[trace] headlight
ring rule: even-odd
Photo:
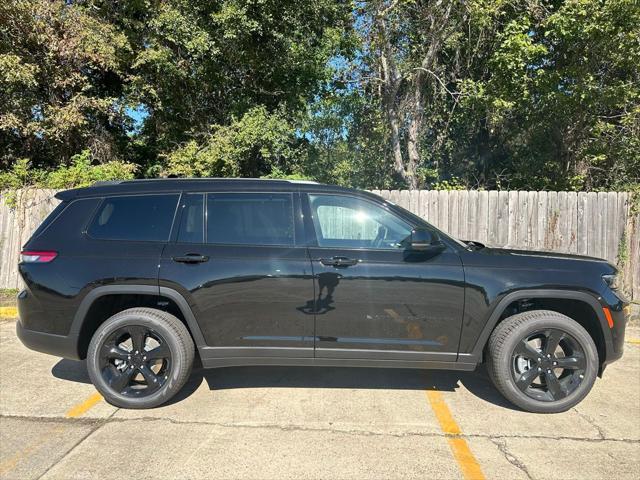
[[[621,282],[619,277],[615,274],[611,274],[607,275],[603,275],[602,277],[606,284],[613,290],[621,290],[622,288]]]

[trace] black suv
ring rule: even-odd
[[[19,294],[18,336],[29,348],[72,359],[85,359],[93,384],[112,405],[130,408],[157,407],[177,393],[188,378],[196,352],[205,368],[247,365],[357,366],[473,370],[485,360],[496,387],[517,406],[533,412],[562,412],[582,401],[608,363],[621,357],[628,306],[616,285],[616,269],[604,260],[569,255],[488,248],[479,243],[451,238],[415,215],[373,194],[334,186],[281,180],[165,179],[105,183],[59,193],[60,204],[25,244],[19,269],[27,287]]]

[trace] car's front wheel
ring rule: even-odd
[[[106,320],[97,330],[93,336],[88,349],[87,358],[88,373],[95,387],[109,403],[121,408],[151,408],[165,403],[181,389],[189,377],[195,353],[194,344],[186,327],[178,318],[166,312],[150,308],[131,308],[118,313]]]
[[[571,318],[554,311],[536,310],[521,313],[503,320],[492,333],[488,345],[488,371],[496,387],[506,398],[519,407],[527,411],[541,413],[556,413],[566,411],[579,403],[590,391],[595,381],[598,370],[598,352],[593,339],[583,327]]]

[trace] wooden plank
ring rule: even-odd
[[[379,191],[380,196],[386,200],[390,199],[390,191],[388,190],[381,190]]]
[[[406,209],[409,210],[410,208],[410,191],[408,190],[401,190],[400,192],[399,203],[398,203],[401,207]]]
[[[479,191],[478,196],[477,203],[478,201],[477,210],[477,240],[481,242],[486,243],[488,238],[488,220],[489,216],[488,211],[488,200],[489,196],[487,191]]]
[[[509,191],[508,206],[508,235],[507,246],[513,248],[517,247],[517,230],[518,208],[518,191]]]
[[[448,200],[449,208],[449,234],[455,238],[458,238],[459,226],[459,191],[454,190],[449,192]]]
[[[546,236],[547,220],[547,214],[548,192],[544,191],[539,191],[537,197],[537,235],[534,247],[537,250],[544,250]]]
[[[391,190],[390,192],[389,199],[391,202],[397,205],[399,205],[400,199],[400,192],[397,190]]]
[[[478,191],[474,190],[470,190],[468,196],[468,210],[467,233],[467,240],[478,240],[478,220],[477,216],[478,198]]]
[[[618,247],[620,239],[620,236],[618,235],[617,194],[616,192],[607,192],[606,227],[607,236],[606,241],[606,259],[615,264],[616,263]]]
[[[432,189],[429,193],[429,203],[428,218],[429,222],[433,224],[434,226],[438,227],[438,191]]]
[[[421,190],[419,196],[419,216],[424,219],[428,221],[429,196],[429,192],[426,190]]]
[[[503,247],[508,244],[509,220],[509,191],[500,191],[498,194],[498,205],[497,226],[498,233],[497,246]]]
[[[607,254],[606,247],[607,238],[606,225],[606,216],[608,200],[607,192],[598,192],[597,197],[597,226],[596,233],[597,243],[596,254],[598,258],[606,258]]]
[[[446,233],[449,233],[449,222],[448,199],[448,191],[444,190],[438,192],[438,216],[439,220],[438,223],[438,227]]]
[[[624,234],[626,236],[627,223],[628,213],[628,203],[627,205],[628,194],[625,192],[619,192],[617,196],[617,226],[618,226],[616,234],[618,239],[621,240]],[[630,238],[626,238],[627,245],[629,245]],[[629,228],[631,228],[631,224],[629,224]]]
[[[517,208],[516,225],[516,247],[525,249],[528,247],[526,242],[527,238],[527,230],[528,200],[528,191],[518,191],[518,195],[517,200],[518,204]]]
[[[420,190],[411,190],[410,193],[409,206],[409,210],[416,215],[419,215],[419,208]]]
[[[567,191],[560,191],[558,194],[558,234],[557,247],[558,251],[564,252],[568,252],[569,236],[568,228],[569,224],[568,216]]]
[[[517,247],[525,249],[528,247],[527,241],[528,235],[528,225],[527,227],[529,203],[528,205],[529,196],[527,191],[518,191],[518,198],[517,223],[516,229]]]
[[[557,248],[558,244],[558,219],[559,215],[558,208],[558,199],[557,192],[547,192],[547,222],[545,232],[544,250],[553,250]]]
[[[598,256],[598,222],[597,215],[598,203],[597,192],[588,192],[587,199],[587,209],[585,213],[587,221],[587,255],[592,256]]]
[[[577,230],[578,226],[577,221],[578,196],[576,192],[567,192],[567,234],[568,236],[566,245],[567,249],[566,251],[573,254],[577,253]]]
[[[537,242],[538,208],[538,191],[529,191],[528,196],[527,228],[527,235],[526,242],[527,248],[535,249]]]
[[[579,192],[577,196],[577,236],[576,240],[577,248],[577,253],[581,255],[588,255],[588,239],[589,223],[587,214],[589,210],[588,207],[588,199],[587,192]]]
[[[459,206],[458,221],[458,238],[462,240],[469,240],[468,229],[469,217],[468,208],[468,196],[469,192],[466,190],[459,192],[459,197],[458,202]]]
[[[486,243],[490,246],[499,246],[499,226],[500,228],[499,219],[498,196],[498,191],[493,190],[488,192],[488,215],[487,236]]]

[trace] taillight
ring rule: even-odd
[[[52,251],[22,251],[20,255],[21,262],[26,263],[46,263],[50,262],[56,258],[58,252]]]

